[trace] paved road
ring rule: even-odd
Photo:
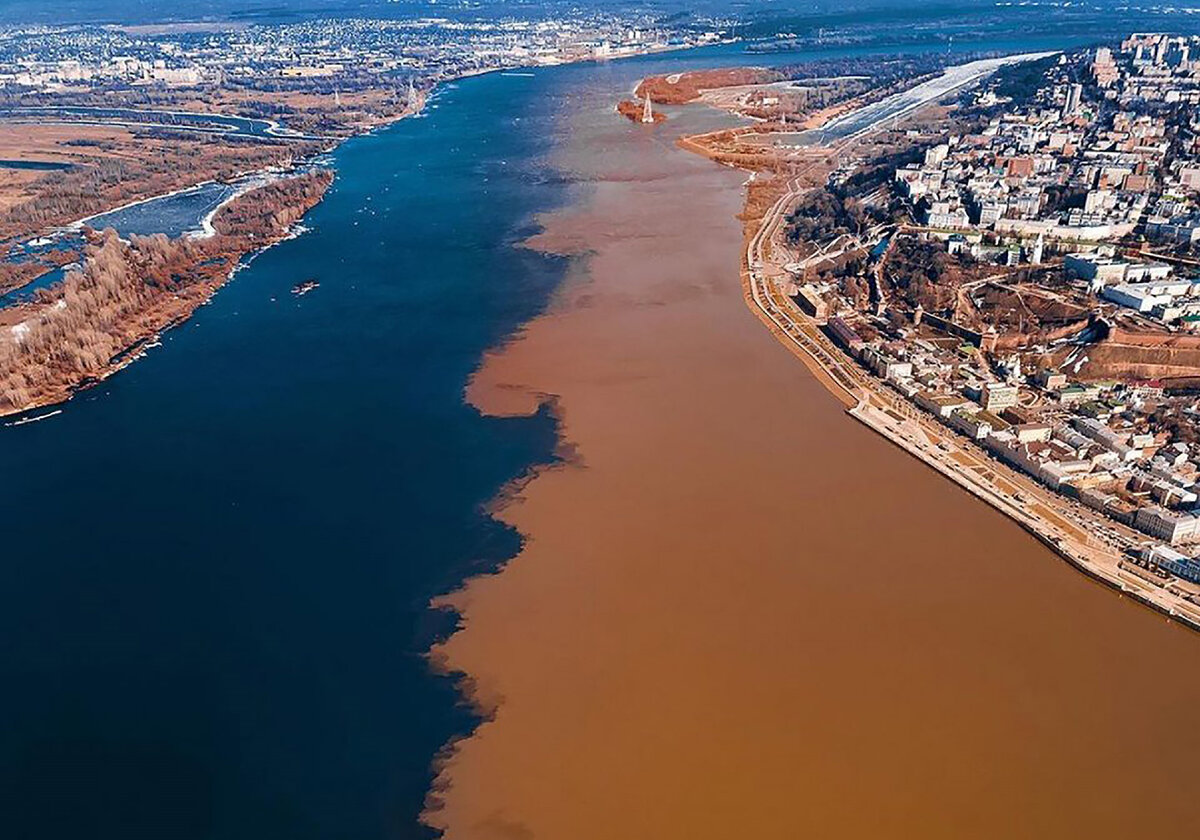
[[[948,68],[940,76],[836,118],[820,128],[799,133],[796,137],[798,145],[824,145],[854,138],[904,116],[951,93],[976,83],[1003,66],[1041,59],[1056,54],[1053,52],[1030,53],[976,61]]]

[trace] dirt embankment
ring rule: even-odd
[[[995,337],[992,347],[998,351],[1013,351],[1027,348],[1035,344],[1048,344],[1082,333],[1088,326],[1088,320],[1086,317],[1054,329],[1044,330],[1033,332],[1009,332]]]
[[[773,150],[760,144],[748,143],[741,140],[743,131],[732,129],[697,135],[682,136],[675,142],[682,148],[720,163],[752,171],[773,170],[780,166],[780,157]]]
[[[1195,350],[1200,351],[1200,336],[1194,335],[1184,335],[1161,332],[1137,332],[1117,327],[1110,329],[1108,340],[1115,344],[1143,348],[1152,348],[1182,350]]]
[[[270,183],[236,198],[219,211],[213,221],[216,234],[206,239],[130,236],[126,243],[114,231],[90,232],[83,267],[37,295],[35,302],[5,310],[18,321],[0,329],[0,416],[65,401],[77,390],[98,382],[126,365],[141,344],[187,317],[225,283],[241,257],[285,238],[291,226],[319,201],[333,179],[329,172],[314,172]]]
[[[1163,332],[1137,332],[1115,327],[1105,339],[1080,351],[1076,348],[1064,348],[1048,357],[1048,363],[1056,367],[1067,364],[1074,375],[1083,380],[1101,380],[1120,379],[1177,381],[1194,379],[1200,375],[1200,336],[1174,334]],[[1073,370],[1078,363],[1078,371]]]
[[[740,67],[697,71],[663,76],[651,76],[642,80],[635,92],[635,96],[644,99],[648,94],[656,104],[683,104],[697,99],[703,90],[726,87],[782,81],[785,77],[777,71],[760,67]]]
[[[1147,347],[1106,342],[1087,349],[1087,360],[1081,366],[1077,375],[1080,379],[1091,380],[1124,379],[1160,380],[1189,379],[1200,375],[1200,348]]]

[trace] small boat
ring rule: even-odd
[[[319,283],[314,279],[309,279],[295,285],[291,290],[294,295],[301,296],[311,291],[319,286]]]

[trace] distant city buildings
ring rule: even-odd
[[[340,18],[289,24],[171,31],[169,27],[156,34],[138,34],[116,27],[24,27],[0,31],[0,87],[62,93],[116,85],[178,87],[229,83],[256,84],[274,80],[336,80],[340,78],[373,77],[383,80],[396,73],[443,77],[498,68],[559,63],[591,58],[616,58],[670,47],[691,46],[722,40],[729,25],[725,21],[700,17],[678,26],[664,25],[651,15],[581,11],[552,18],[421,18],[380,20]]]
[[[1066,75],[1061,84],[1048,85],[1031,106],[997,117],[977,135],[956,137],[927,151],[923,161],[897,170],[896,179],[903,192],[919,208],[922,224],[941,230],[991,229],[1011,236],[1038,238],[1057,249],[1059,242],[1103,242],[1127,236],[1143,225],[1147,237],[1173,242],[1200,241],[1200,213],[1194,197],[1200,181],[1195,145],[1172,154],[1164,116],[1142,107],[1151,102],[1200,104],[1200,39],[1139,34],[1124,41],[1116,53],[1105,46],[1094,51],[1090,69],[1093,97],[1084,82]]]

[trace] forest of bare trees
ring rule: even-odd
[[[0,415],[67,398],[72,390],[111,372],[123,352],[187,316],[222,284],[241,255],[279,239],[294,222],[318,202],[332,179],[328,172],[314,172],[269,183],[232,200],[213,219],[217,234],[209,239],[134,235],[124,242],[115,231],[89,232],[81,270],[69,272],[61,282],[39,292],[25,319],[0,334]]]
[[[98,156],[84,158],[83,165],[42,175],[30,187],[31,194],[0,212],[0,238],[30,235],[52,227],[64,225],[131,201],[175,190],[205,180],[227,180],[244,171],[289,163],[293,155],[313,151],[310,147],[259,145],[238,149],[235,153],[216,139],[202,137],[194,141],[194,153],[185,161],[174,151],[145,150],[135,158]]]
[[[14,258],[9,248],[0,246],[0,295],[21,288],[44,274],[73,261],[75,257],[74,252],[68,249],[58,249],[46,251],[32,258],[24,259]]]

